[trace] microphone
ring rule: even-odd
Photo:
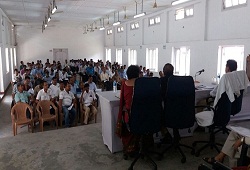
[[[197,72],[199,75],[206,70],[203,69]]]

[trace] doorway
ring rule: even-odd
[[[65,60],[68,60],[68,49],[64,48],[66,49],[53,49],[53,60],[57,61],[55,62],[60,61],[61,65],[64,65],[65,64]]]

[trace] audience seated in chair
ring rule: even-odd
[[[62,123],[63,115],[64,113],[65,121],[65,127],[69,127],[73,126],[73,125],[75,118],[76,114],[76,110],[74,106],[75,106],[76,102],[76,100],[74,94],[70,91],[71,89],[71,84],[69,83],[67,83],[65,87],[64,91],[60,92],[59,97],[59,108],[60,124],[61,127]]]
[[[87,82],[84,86],[84,90],[81,95],[80,102],[81,105],[82,103],[81,111],[80,109],[81,115],[81,121],[82,125],[84,123],[85,125],[89,123],[89,121],[95,120],[95,124],[96,122],[97,111],[96,106],[96,97],[94,91],[93,91],[89,89],[89,85]]]

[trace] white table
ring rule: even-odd
[[[102,131],[103,141],[106,146],[107,144],[108,149],[113,153],[117,152],[122,151],[123,146],[121,140],[115,133],[116,125],[119,109],[119,98],[115,97],[116,93],[119,93],[120,91],[115,92],[111,91],[106,91],[104,92],[97,92],[97,94],[99,97],[100,104],[101,108],[102,122]]]
[[[114,96],[121,91],[114,92],[112,91],[107,91],[103,92],[96,92],[99,97],[101,109],[102,121],[102,133],[104,145],[105,143],[111,152],[112,153],[122,151],[122,144],[121,139],[117,137],[115,133],[117,118],[119,110],[119,98]],[[211,89],[204,89],[200,90],[196,90],[196,98],[195,103],[209,96],[209,91],[210,93]],[[180,130],[180,135],[183,136],[192,136],[194,130],[196,126],[195,126],[191,128],[191,134],[190,132],[189,134],[187,129]]]

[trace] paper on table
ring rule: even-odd
[[[237,133],[241,135],[246,137],[250,137],[250,129],[245,128],[237,126],[236,126],[229,125],[226,127]]]

